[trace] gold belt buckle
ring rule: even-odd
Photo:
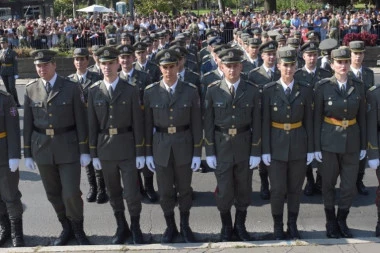
[[[284,126],[284,130],[288,131],[291,130],[291,124],[289,123],[285,123],[283,124]]]
[[[109,128],[109,135],[113,136],[111,135],[117,135],[118,133],[118,129],[116,128]]]
[[[228,130],[228,134],[232,136],[236,135],[237,133],[237,129],[235,128],[229,128]]]
[[[173,134],[176,133],[176,127],[168,127],[168,132],[169,134]]]
[[[54,129],[46,129],[46,135],[50,136],[54,136]]]
[[[349,125],[349,120],[342,120],[342,126],[345,130]]]

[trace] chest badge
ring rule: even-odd
[[[279,109],[276,107],[274,107],[273,110],[276,111]]]
[[[332,101],[329,101],[328,104],[329,105],[331,106],[333,104]]]

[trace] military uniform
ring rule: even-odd
[[[13,97],[16,103],[17,107],[21,107],[20,106],[17,94],[16,85],[16,81],[15,76],[18,76],[18,68],[17,53],[10,48],[9,47],[6,49],[2,49],[0,53],[0,74],[5,86],[8,93],[12,94]],[[3,37],[0,38],[0,43],[5,43],[9,44],[7,38]]]
[[[306,162],[307,154],[313,155],[314,148],[313,145],[313,91],[311,87],[294,79],[291,84],[285,85],[281,79],[276,82],[272,82],[264,86],[263,95],[263,116],[262,135],[263,137],[262,154],[270,154],[271,160],[268,170],[271,187],[271,209],[274,222],[274,235],[275,239],[284,239],[285,237],[283,230],[283,215],[285,198],[287,199],[288,215],[288,231],[292,239],[299,239],[300,237],[296,224],[300,205],[300,198],[303,184],[306,172]],[[281,63],[295,63],[296,59],[296,50],[288,46],[279,49],[278,53]]]
[[[90,72],[94,72],[98,74],[99,74],[101,79],[103,78],[103,74],[101,70],[99,64],[98,66],[96,62],[95,63],[95,64],[87,68]],[[93,55],[94,55],[96,51],[100,48],[98,45],[93,45],[91,49]],[[96,57],[95,55],[94,57]]]
[[[52,204],[64,230],[60,237],[56,240],[55,245],[64,245],[72,236],[73,231],[79,244],[90,244],[83,230],[83,203],[80,188],[80,176],[81,170],[80,157],[89,154],[88,141],[88,131],[84,97],[80,86],[54,73],[53,79],[49,80],[37,79],[26,85],[24,116],[24,157],[33,159],[38,166],[41,177],[48,199]],[[36,50],[31,53],[35,64],[50,63],[53,59],[55,52],[50,50]]]
[[[332,73],[333,73],[333,71],[331,67],[330,59],[330,55],[332,50],[337,48],[338,46],[338,41],[334,39],[329,38],[322,41],[321,42],[319,45],[319,46],[320,51],[321,49],[322,57],[318,58],[317,65],[318,66],[320,66],[320,68],[324,69]]]
[[[142,65],[137,61],[134,64],[134,68],[137,70],[144,71],[149,74],[150,78],[151,78],[152,82],[156,82],[160,80],[161,75],[159,67],[154,63],[148,60],[147,59],[144,66]],[[144,51],[146,51],[146,44],[140,42],[133,45],[135,52]]]
[[[326,228],[328,237],[353,237],[347,226],[346,221],[355,193],[355,185],[357,177],[359,165],[359,153],[364,159],[366,147],[366,133],[365,94],[364,87],[360,80],[348,77],[345,87],[341,88],[340,87],[335,76],[322,80],[316,84],[314,102],[315,102],[314,125],[314,139],[316,155],[318,161],[318,155],[322,157],[322,191],[327,221]],[[350,60],[350,50],[346,48],[341,48],[332,51],[332,58],[340,60]],[[341,176],[340,198],[338,202],[338,213],[336,218],[335,214],[335,187],[338,175]]]
[[[23,233],[23,225],[22,221],[23,207],[21,201],[21,193],[18,188],[19,182],[19,171],[17,167],[15,171],[10,170],[11,159],[17,160],[17,164],[21,156],[20,139],[20,128],[19,117],[15,103],[11,95],[4,91],[0,90],[0,146],[1,150],[0,157],[0,193],[1,197],[0,202],[0,227],[1,231],[0,236],[0,245],[3,245],[9,237],[12,237],[12,243],[14,247],[24,246]]]
[[[221,216],[222,224],[221,240],[230,242],[232,234],[232,220],[230,210],[234,203],[236,209],[235,230],[236,235],[242,240],[250,240],[249,234],[246,231],[244,225],[248,207],[251,203],[252,181],[252,169],[250,169],[250,161],[251,157],[259,157],[261,154],[261,100],[258,86],[241,78],[237,88],[235,86],[233,92],[231,92],[225,79],[212,83],[208,87],[204,104],[204,108],[205,148],[207,157],[215,157],[216,164],[215,175],[217,180],[216,203]],[[225,49],[220,55],[221,60],[225,63],[234,62],[241,62],[243,53],[238,49]]]

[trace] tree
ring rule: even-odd
[[[138,12],[147,15],[151,14],[155,10],[159,12],[163,12],[168,13],[172,11],[174,9],[180,10],[184,7],[190,7],[194,0],[142,0],[138,1],[135,1],[135,6]]]
[[[264,3],[264,11],[267,11],[272,12],[276,10],[276,0],[265,0]]]

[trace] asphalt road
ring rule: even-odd
[[[24,165],[24,160],[22,160],[20,169],[21,173],[20,189],[23,195],[22,200],[24,207],[24,227],[26,246],[50,245],[60,232],[61,228],[54,211],[45,194],[38,171],[27,171]],[[213,194],[216,184],[214,173],[194,173],[192,186],[195,192],[195,197],[190,217],[190,224],[198,240],[206,242],[217,241],[221,226],[219,213],[215,205]],[[378,182],[374,171],[367,169],[364,181],[370,192],[370,196],[356,196],[348,218],[348,224],[352,229],[355,237],[373,237],[377,219],[377,210],[375,204],[375,194]],[[109,203],[100,205],[84,202],[85,230],[92,244],[109,244],[112,236],[116,230],[116,223]],[[256,240],[270,240],[273,226],[269,202],[261,200],[259,196],[260,181],[258,171],[254,171],[253,180],[252,206],[248,209],[247,223],[247,229]],[[302,196],[302,201],[298,223],[298,227],[301,232],[301,237],[305,239],[325,239],[325,219],[321,194],[311,197]],[[141,227],[147,243],[156,243],[160,241],[160,237],[166,227],[162,212],[159,204],[152,204],[144,202],[141,217]],[[81,187],[84,199],[88,189],[88,184],[84,169],[82,169]],[[20,102],[23,103],[24,85],[17,85]],[[177,225],[179,225],[179,214],[177,208],[176,213]],[[23,120],[23,109],[19,110],[21,120]],[[376,81],[380,81],[380,74],[376,74]],[[19,79],[17,83],[24,83],[27,81]],[[126,212],[127,220],[129,220],[128,212]],[[75,240],[69,243],[75,245]],[[283,221],[286,225],[286,217]],[[182,242],[181,238],[176,242]],[[336,194],[339,195],[339,189]]]

